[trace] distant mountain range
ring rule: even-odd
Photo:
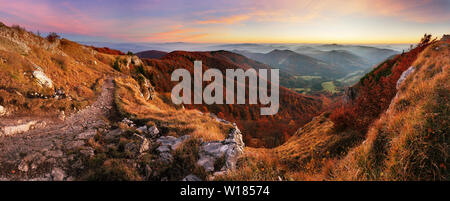
[[[311,75],[331,77],[338,77],[345,76],[347,72],[321,60],[305,55],[294,52],[290,50],[279,50],[277,49],[265,54],[261,53],[253,53],[246,51],[242,51],[234,50],[235,53],[243,55],[247,57],[269,65],[274,68],[279,68],[295,75]]]
[[[83,44],[99,47],[108,47],[125,52],[131,51],[141,58],[158,59],[174,51],[201,51],[205,52],[222,50],[229,51],[242,55],[252,60],[265,64],[270,68],[279,68],[281,85],[303,93],[310,93],[325,90],[323,84],[332,82],[336,87],[343,86],[348,86],[355,83],[374,66],[387,58],[400,53],[398,50],[405,49],[409,45],[386,45],[382,46],[327,44],[266,44],[250,43],[228,44],[198,43],[185,43],[181,42],[167,43],[120,43],[84,42]],[[384,48],[385,47],[391,47],[397,50]]]
[[[394,50],[363,46],[348,46],[332,44],[333,45],[323,45],[315,47],[303,46],[296,49],[296,51],[276,49],[266,54],[260,53],[255,53],[248,51],[234,50],[234,52],[269,65],[286,70],[289,72],[300,75],[319,75],[334,78],[348,74],[358,70],[365,70],[391,56],[400,53]]]
[[[228,51],[237,50],[248,51],[258,53],[267,53],[276,49],[285,50],[291,50],[300,53],[297,49],[308,48],[312,48],[320,50],[325,50],[319,47],[323,45],[328,46],[333,45],[345,47],[358,46],[371,47],[381,49],[388,49],[400,52],[409,48],[411,44],[395,44],[373,45],[369,44],[365,45],[353,45],[323,44],[298,44],[276,43],[271,44],[249,43],[224,44],[214,43],[189,43],[181,42],[159,43],[123,43],[101,42],[78,41],[80,44],[96,46],[97,47],[107,47],[125,52],[131,51],[132,52],[140,52],[150,50],[156,50],[170,52],[178,50],[189,51],[205,51],[228,50]]]
[[[325,51],[338,51],[336,50],[344,51],[348,51],[346,52],[360,57],[366,60],[370,65],[374,65],[379,63],[379,62],[383,61],[390,56],[400,53],[399,52],[391,49],[373,47],[369,46],[355,45],[350,45],[328,44],[325,45],[321,45],[305,51],[305,49],[297,49],[296,52],[308,55],[313,55]]]

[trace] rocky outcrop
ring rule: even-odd
[[[139,74],[139,76],[137,80],[140,86],[140,89],[142,97],[146,100],[153,100],[153,99],[155,95],[155,91],[149,80],[141,74]]]
[[[133,136],[136,140],[129,143],[125,145],[125,150],[136,155],[142,154],[144,152],[150,149],[150,141],[146,138],[137,134],[134,134]]]
[[[235,169],[236,163],[238,158],[243,152],[244,147],[244,143],[242,139],[242,135],[240,131],[234,123],[234,127],[226,139],[222,141],[218,141],[206,142],[202,143],[200,148],[199,155],[199,159],[197,165],[201,166],[208,172],[222,172],[227,170],[231,170]]]
[[[153,138],[159,137],[160,133],[160,132],[156,126],[153,126],[149,128],[148,127],[147,131],[149,135]]]
[[[164,152],[168,150],[174,150],[178,148],[184,141],[190,138],[190,136],[189,135],[185,135],[178,138],[171,136],[163,136],[159,138],[156,142],[160,144],[159,148],[157,150],[160,152]]]
[[[191,137],[192,136],[186,135],[185,135],[178,138],[171,136],[163,136],[156,140],[156,141],[159,145],[159,147],[155,150],[159,153],[160,159],[161,161],[166,164],[174,162],[173,161],[173,157],[171,153],[172,150],[176,150],[183,142]]]
[[[399,90],[400,87],[404,80],[406,80],[406,79],[409,75],[415,71],[415,70],[414,66],[409,67],[406,71],[404,71],[398,80],[396,85],[396,89]]]
[[[136,65],[134,66],[139,66],[143,65],[143,63],[140,58],[136,56],[132,56],[130,59],[131,64]]]
[[[138,57],[137,56],[133,56],[125,55],[124,62],[122,67],[126,68],[128,70],[130,69],[130,65],[137,66],[142,66],[143,64],[142,60]]]
[[[157,127],[156,126],[152,126],[149,128],[148,129],[147,125],[143,125],[145,126],[142,126],[136,129],[138,131],[143,134],[144,134],[153,139],[155,139],[159,137],[160,135],[160,133]]]
[[[49,88],[53,88],[53,84],[52,80],[48,77],[47,76],[44,72],[39,66],[35,66],[36,70],[32,71],[34,72],[32,73],[37,82],[40,86]]]
[[[403,82],[407,79],[409,75],[413,73],[415,70],[414,66],[410,66],[409,68],[402,73],[400,77],[397,81],[396,85],[396,89],[399,90]],[[397,90],[397,92],[394,98],[392,98],[392,99],[387,110],[386,109],[386,113],[391,113],[393,107],[398,97],[399,92]]]

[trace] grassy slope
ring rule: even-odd
[[[113,72],[112,68],[107,64],[98,59],[99,55],[91,49],[70,41],[64,39],[51,42],[45,39],[16,26],[12,28],[6,26],[0,23],[0,105],[5,106],[8,110],[16,115],[47,115],[61,111],[71,112],[78,110],[91,103],[95,98],[99,91],[102,79],[106,75]],[[53,81],[54,89],[43,88],[38,85],[32,75],[35,66],[41,67],[46,75]],[[69,98],[61,99],[52,99],[30,98],[26,95],[32,92],[37,92],[46,95],[52,95],[55,88],[63,88]]]
[[[450,90],[449,73],[450,60],[449,56],[449,43],[439,42],[427,48],[413,64],[417,69],[405,82],[391,105],[390,110],[381,117],[369,130],[366,142],[355,148],[346,158],[342,159],[333,171],[332,179],[345,180],[449,180],[449,138],[448,134],[450,110],[449,103]]]

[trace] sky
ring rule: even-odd
[[[450,33],[450,0],[259,0],[129,0],[125,1],[109,0],[0,0],[0,21],[8,25],[17,24],[29,30],[42,33],[55,32],[71,40],[82,41],[150,43],[159,42],[225,43],[350,43],[354,44],[403,43],[417,42],[425,32],[439,37],[443,34]]]

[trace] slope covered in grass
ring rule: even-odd
[[[402,84],[396,97],[390,105],[389,110],[369,129],[366,141],[355,149],[345,158],[341,160],[333,172],[333,179],[344,180],[450,180],[449,163],[450,142],[448,134],[450,111],[449,103],[450,91],[449,73],[450,61],[450,47],[448,42],[440,41],[429,46],[412,64],[416,69]]]
[[[0,25],[0,104],[6,108],[9,114],[20,115],[46,115],[58,113],[61,111],[70,112],[80,109],[93,102],[101,87],[102,81],[108,74],[113,73],[113,69],[106,62],[99,59],[99,53],[91,49],[65,39],[60,39],[56,38],[51,40],[36,35],[18,26],[9,27],[1,23]],[[41,86],[35,77],[35,71],[39,70],[52,81],[52,87]],[[64,92],[64,96],[54,97],[56,90]]]

